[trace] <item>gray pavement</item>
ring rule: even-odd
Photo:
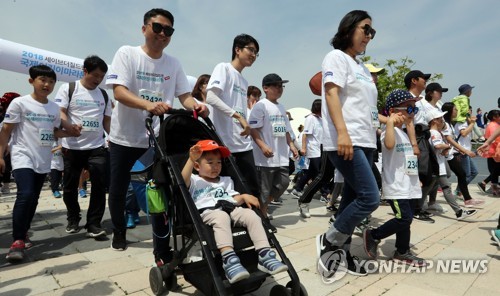
[[[299,218],[296,204],[297,200],[285,193],[284,205],[272,207],[275,225],[278,230],[277,237],[310,295],[427,295],[498,295],[500,290],[496,282],[500,275],[500,249],[490,241],[489,230],[496,227],[500,206],[500,199],[482,195],[475,186],[470,185],[472,197],[486,199],[485,207],[467,221],[457,221],[442,196],[438,194],[438,202],[450,211],[436,217],[436,224],[429,224],[414,220],[412,227],[412,252],[434,263],[434,267],[421,271],[395,269],[391,272],[381,270],[364,277],[348,275],[331,284],[323,283],[316,267],[315,236],[327,230],[330,215],[316,198],[311,204],[312,219]],[[98,241],[85,237],[85,230],[75,234],[65,234],[66,220],[63,200],[53,198],[49,189],[44,187],[30,233],[35,246],[27,252],[28,258],[24,264],[11,265],[4,259],[11,242],[11,216],[15,194],[1,195],[0,200],[0,295],[153,295],[150,289],[148,275],[153,263],[151,229],[143,213],[141,219],[141,224],[127,232],[128,249],[122,253],[109,249],[111,234],[107,239]],[[459,261],[468,259],[481,260],[487,269],[485,273],[473,272],[447,273],[436,264]],[[288,275],[284,273],[267,279],[258,291],[251,295],[269,295],[269,291],[276,283],[285,284],[289,281]],[[394,250],[394,237],[390,237],[381,243],[381,253],[376,264],[387,264]],[[202,295],[179,275],[178,280],[180,287],[168,295]],[[391,209],[387,206],[381,206],[373,214],[371,225],[375,226],[391,218]],[[360,236],[354,235],[351,253],[365,260]],[[108,210],[102,223],[110,234],[111,226]],[[88,198],[79,200],[83,210],[88,207]],[[459,265],[454,271],[461,270]]]

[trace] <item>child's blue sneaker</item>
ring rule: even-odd
[[[288,270],[288,267],[280,261],[276,259],[276,253],[268,248],[267,252],[266,250],[259,252],[258,265],[258,269],[263,272],[273,275]],[[262,253],[265,253],[265,255],[261,256]]]
[[[227,261],[227,263],[223,263],[223,268],[225,272],[226,277],[231,284],[247,278],[250,276],[249,272],[241,265],[240,260],[237,256],[233,255]]]
[[[61,198],[61,196],[62,196],[60,192],[56,190],[56,191],[53,192],[54,199],[55,198]]]
[[[126,228],[131,229],[131,228],[135,228],[136,226],[134,219],[132,215],[133,214],[126,214]]]
[[[80,188],[79,193],[80,198],[85,198],[87,197],[87,193],[85,189],[81,189]]]
[[[499,247],[500,247],[500,229],[495,229],[497,230],[491,230],[490,232],[492,239],[496,242]]]

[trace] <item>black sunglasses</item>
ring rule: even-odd
[[[362,27],[361,27],[364,31],[365,36],[367,36],[371,35],[371,39],[375,39],[374,38],[376,34],[376,30],[371,27],[370,25],[366,24]]]
[[[401,110],[406,110],[407,113],[410,114],[412,113],[417,114],[419,110],[419,108],[418,107],[408,106],[409,107],[404,108],[406,107],[395,107],[392,109]]]
[[[152,24],[151,22],[152,29],[154,33],[159,34],[163,31],[166,37],[171,37],[173,34],[175,30],[173,27],[167,25],[165,26],[159,23],[153,22]]]

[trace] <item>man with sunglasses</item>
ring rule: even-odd
[[[142,32],[145,38],[144,44],[140,46],[122,46],[115,54],[106,82],[107,86],[112,86],[116,103],[112,114],[110,138],[110,164],[111,170],[109,194],[109,208],[113,225],[113,237],[111,245],[112,249],[122,251],[126,249],[125,197],[130,179],[130,170],[135,162],[149,148],[149,141],[147,132],[145,128],[145,120],[150,113],[161,117],[170,110],[175,97],[178,97],[182,105],[187,109],[196,109],[202,117],[209,115],[206,106],[201,104],[197,104],[191,94],[191,89],[181,64],[177,59],[162,52],[170,43],[173,32],[174,18],[169,11],[159,8],[155,8],[145,13],[143,21]],[[172,255],[169,247],[168,226],[166,215],[153,215],[152,222],[154,235],[153,239],[155,259],[158,265],[171,261]],[[158,124],[157,117],[154,124]]]

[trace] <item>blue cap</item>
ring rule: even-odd
[[[473,88],[475,87],[468,84],[464,84],[460,86],[458,90],[459,92],[459,94],[463,94],[468,91],[472,89]]]
[[[415,97],[409,92],[410,91],[400,89],[396,89],[389,94],[386,99],[385,108],[387,112],[391,108],[395,107],[407,101],[416,101],[419,99]]]

